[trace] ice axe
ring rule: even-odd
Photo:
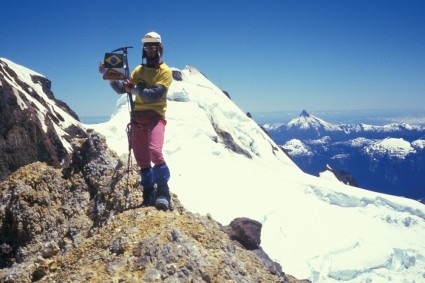
[[[110,52],[105,54],[104,66],[107,70],[103,76],[103,79],[116,80],[128,80],[130,77],[130,72],[128,64],[128,53],[127,49],[134,48],[131,46],[125,46],[116,49]],[[127,186],[125,192],[124,191],[126,202],[125,207],[129,206],[128,205],[129,185],[129,178],[131,163],[131,121],[133,120],[134,110],[134,103],[132,95],[129,91],[127,94],[130,107],[130,118],[131,120],[126,129],[127,133],[129,147],[129,151],[127,165]]]

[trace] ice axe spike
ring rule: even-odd
[[[125,47],[121,47],[116,49],[111,52],[112,53],[119,51],[121,51],[126,52],[128,48],[133,48],[133,46],[123,46]]]

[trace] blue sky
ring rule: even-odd
[[[64,101],[80,116],[107,116],[113,112],[117,97],[97,72],[98,61],[103,59],[104,53],[125,45],[135,46],[128,52],[131,69],[141,63],[141,38],[146,32],[155,31],[161,34],[165,46],[164,59],[169,66],[181,69],[188,65],[196,67],[220,88],[229,92],[233,100],[244,112],[299,111],[306,109],[310,112],[330,110],[388,109],[425,109],[425,0],[342,0],[328,1],[314,0],[248,1],[244,0],[186,1],[122,1],[76,0],[72,1],[44,0],[35,1],[7,0],[1,3],[0,32],[0,56],[39,72],[50,79],[55,96]]]

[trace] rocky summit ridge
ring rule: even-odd
[[[0,211],[1,269],[0,282],[194,282],[300,282],[282,272],[280,266],[269,259],[259,246],[250,251],[237,241],[233,241],[226,231],[232,228],[222,226],[210,217],[194,214],[184,209],[177,197],[173,195],[174,210],[170,212],[158,211],[154,208],[140,208],[141,194],[136,174],[131,174],[128,181],[130,185],[126,192],[127,179],[124,166],[111,152],[104,152],[104,140],[93,133],[88,141],[81,145],[82,159],[86,159],[81,168],[74,167],[72,174],[65,170],[56,169],[44,163],[37,162],[19,169],[0,185],[2,200]]]
[[[72,111],[55,100],[47,79],[28,81],[11,61],[1,59],[1,107],[9,112],[8,119],[0,120],[3,179],[0,183],[0,282],[303,282],[283,273],[280,265],[272,261],[260,246],[261,224],[244,218],[234,221],[234,225],[224,226],[210,217],[192,213],[183,207],[177,196],[173,195],[174,210],[169,212],[158,211],[154,208],[141,208],[142,194],[137,167],[128,168],[115,153],[109,149],[103,136],[81,126]],[[23,128],[24,123],[11,123],[20,117],[26,117],[34,131],[29,133]],[[31,154],[24,160],[26,149],[36,141],[40,141],[39,145],[29,149]],[[13,149],[21,149],[21,154],[13,157]],[[21,144],[15,141],[28,141]]]

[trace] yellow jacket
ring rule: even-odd
[[[172,73],[171,69],[163,62],[159,66],[154,68],[148,67],[144,65],[140,65],[131,73],[130,80],[133,85],[138,88],[151,88],[156,85],[160,85],[164,87],[165,91],[158,100],[152,101],[148,99],[145,99],[138,95],[136,97],[134,104],[134,111],[137,112],[144,111],[153,110],[160,114],[161,116],[165,116],[167,102],[166,98],[168,90],[173,80]]]

